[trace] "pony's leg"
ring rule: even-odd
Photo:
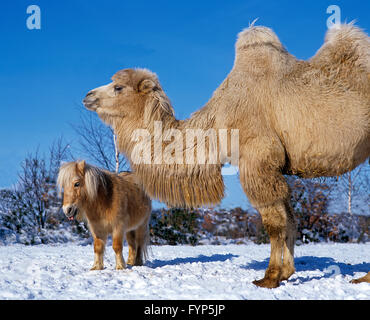
[[[289,202],[288,201],[285,205],[287,212],[287,233],[283,248],[283,261],[281,277],[280,281],[287,280],[295,272],[294,261],[294,247],[296,239],[296,228],[297,228],[293,210]]]
[[[135,264],[136,254],[136,248],[135,235],[135,231],[128,231],[126,235],[127,243],[128,241],[129,253],[127,263],[128,264],[133,266]]]
[[[370,272],[369,272],[364,276],[363,277],[356,279],[354,279],[350,282],[355,284],[365,282],[370,283]]]
[[[116,266],[116,270],[122,270],[126,268],[126,265],[123,256],[122,252],[123,244],[123,233],[120,229],[119,231],[114,231],[113,234],[113,244],[112,242],[113,249],[115,253]]]
[[[104,254],[106,238],[101,238],[94,236],[94,254],[95,252],[94,259],[94,263],[92,268],[90,269],[93,270],[102,270],[104,267],[104,261],[103,263],[104,258]]]
[[[149,232],[147,223],[143,223],[142,225],[138,227],[135,231],[136,254],[134,265],[137,266],[142,266],[144,262],[144,259],[146,255],[148,236],[149,238]]]

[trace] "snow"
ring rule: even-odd
[[[339,244],[329,243],[309,244],[296,247],[295,260],[297,272],[287,281],[283,282],[280,287],[273,289],[259,288],[252,284],[253,280],[261,278],[268,263],[270,245],[242,244],[189,246],[185,245],[171,246],[151,246],[151,255],[145,266],[128,268],[122,271],[114,271],[114,254],[111,247],[107,247],[105,255],[105,269],[101,271],[89,271],[93,261],[93,248],[91,244],[83,245],[74,243],[26,246],[19,244],[0,246],[0,299],[192,299],[370,299],[370,283],[350,284],[351,279],[362,276],[370,270],[370,244]],[[124,246],[124,256],[127,257],[128,248]]]

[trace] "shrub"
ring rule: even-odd
[[[176,209],[153,211],[151,216],[150,229],[151,242],[154,244],[167,244],[171,245],[182,244],[187,244],[196,245],[198,242],[198,230],[197,221],[198,213],[195,211],[190,211],[178,208]]]

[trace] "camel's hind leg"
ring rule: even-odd
[[[365,282],[370,283],[370,272],[369,272],[364,276],[363,277],[356,279],[354,279],[350,282],[355,284]]]

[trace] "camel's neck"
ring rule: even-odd
[[[131,167],[138,177],[149,196],[164,202],[172,206],[179,206],[196,207],[215,204],[219,203],[223,197],[224,191],[223,180],[221,174],[221,167],[217,153],[212,153],[211,149],[217,144],[217,135],[209,131],[212,127],[212,119],[203,112],[199,111],[187,120],[177,120],[171,115],[166,115],[162,119],[154,121],[143,128],[135,128],[131,125],[122,123],[114,128],[119,138],[119,147],[130,160]]]
[[[141,123],[141,125],[128,120],[125,118],[120,119],[118,118],[114,120],[112,125],[115,133],[118,139],[119,149],[131,160],[131,154],[137,145],[138,139],[144,136],[150,139],[152,145],[160,143],[163,152],[168,144],[172,142],[178,146],[182,143],[184,148],[189,148],[186,144],[186,139],[191,139],[194,134],[194,139],[198,139],[202,132],[208,137],[209,131],[206,130],[214,129],[214,116],[208,112],[208,106],[206,106],[194,113],[190,118],[183,120],[178,120],[173,115],[165,114],[162,118],[152,121],[148,124]],[[216,130],[214,133],[217,140],[218,139]]]
[[[162,126],[164,130],[168,130],[175,129],[181,131],[184,135],[187,130],[199,129],[206,130],[210,129],[214,127],[214,118],[208,113],[209,106],[207,105],[195,112],[188,118],[184,120],[177,120],[174,116],[170,115],[166,115],[166,117],[158,121],[162,121]],[[146,128],[153,133],[153,124],[152,123]]]

